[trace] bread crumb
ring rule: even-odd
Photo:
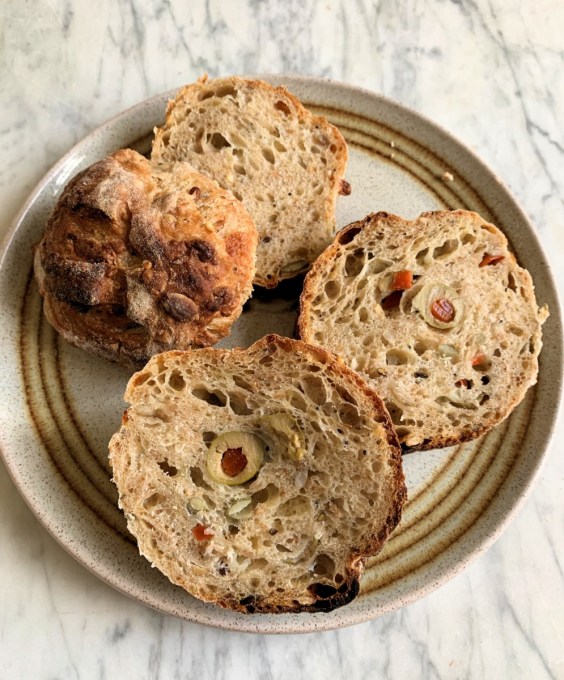
[[[445,171],[442,176],[442,180],[446,182],[450,182],[454,181],[454,177],[451,172]]]

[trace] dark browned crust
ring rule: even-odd
[[[67,185],[48,223],[42,241],[35,246],[34,267],[47,319],[71,343],[99,356],[136,367],[142,365],[152,354],[176,347],[207,346],[225,336],[251,291],[257,230],[242,205],[229,194],[185,164],[172,170],[155,166],[134,151],[122,150],[94,164],[78,175]],[[175,186],[171,188],[164,183],[167,177],[177,177]],[[216,222],[204,222],[204,213]],[[227,217],[231,220],[229,229],[225,228]],[[187,180],[195,186],[183,186]]]

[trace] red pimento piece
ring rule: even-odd
[[[479,267],[483,267],[489,265],[494,265],[503,260],[505,256],[501,255],[492,255],[488,253],[485,253],[482,260],[479,265]]]
[[[208,540],[213,536],[213,532],[206,526],[202,524],[198,523],[192,528],[192,532],[194,537],[197,541],[203,541]]]
[[[473,367],[483,364],[486,360],[486,357],[482,354],[478,354],[473,358],[471,363]]]
[[[391,288],[392,291],[401,291],[406,290],[412,287],[413,281],[413,273],[408,270],[404,270],[394,273]]]
[[[460,379],[455,382],[455,386],[460,387],[465,386],[463,387],[469,388],[469,382],[467,379],[463,378],[461,379]]]
[[[452,303],[446,298],[439,298],[432,303],[431,308],[431,313],[435,319],[444,323],[449,323],[453,321],[455,317],[455,309]]]
[[[243,452],[242,448],[229,448],[223,453],[221,461],[221,466],[224,473],[230,477],[235,477],[244,470],[248,462],[246,457]]]

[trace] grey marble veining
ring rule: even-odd
[[[4,157],[0,167],[0,195],[2,235],[35,183],[57,159],[86,134],[114,114],[150,96],[181,85],[208,71],[211,76],[235,73],[301,73],[335,79],[383,93],[435,120],[475,150],[508,185],[532,220],[551,261],[561,293],[564,289],[563,181],[564,153],[564,4],[558,0],[525,0],[517,4],[498,0],[384,0],[194,1],[164,0],[76,2],[69,0],[5,0],[0,9],[0,136]],[[564,513],[563,422],[561,417],[551,451],[531,498],[501,539],[461,575],[421,601],[369,623],[327,633],[270,637],[224,632],[158,614],[114,591],[78,564],[41,528],[0,465],[0,678],[28,678],[267,679],[274,678],[467,678],[564,679]]]

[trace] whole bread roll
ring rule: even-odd
[[[335,227],[335,206],[338,193],[350,193],[350,186],[343,180],[348,154],[346,143],[338,129],[321,117],[308,112],[297,98],[282,87],[274,87],[262,81],[231,77],[211,80],[204,77],[195,83],[185,86],[168,105],[165,124],[156,130],[151,159],[160,162],[188,161],[198,170],[211,176],[243,202],[256,223],[259,235],[255,284],[271,287],[306,270],[333,238]]]
[[[377,553],[399,521],[406,494],[399,445],[388,415],[379,397],[355,374],[322,349],[271,334],[244,350],[201,349],[189,352],[170,352],[153,357],[143,370],[131,378],[124,398],[131,404],[124,415],[122,426],[110,442],[110,460],[121,506],[142,553],[172,581],[200,599],[242,612],[282,612],[327,611],[351,601],[358,594],[364,558]]]
[[[66,186],[47,225],[42,240],[35,248],[34,268],[48,320],[69,342],[94,354],[132,366],[141,366],[155,353],[166,350],[211,345],[226,335],[251,293],[257,237],[254,223],[241,203],[229,193],[185,163],[170,167],[154,164],[134,151],[126,149],[117,152],[81,172]]]
[[[343,229],[307,275],[300,303],[299,334],[305,341],[318,344],[341,357],[349,366],[363,375],[386,402],[404,451],[430,449],[457,444],[479,436],[504,419],[523,398],[528,388],[536,382],[541,341],[541,325],[549,314],[546,308],[538,309],[530,274],[518,265],[502,232],[473,212],[460,210],[424,213],[412,222],[380,211]]]

